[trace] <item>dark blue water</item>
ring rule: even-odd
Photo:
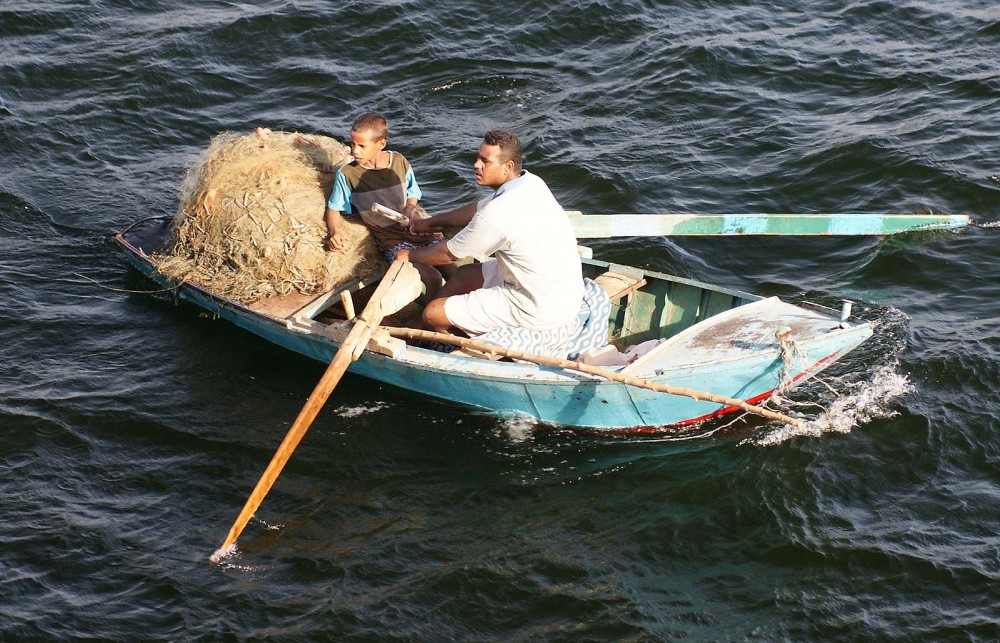
[[[1000,270],[995,259],[1000,215],[1000,9],[990,1],[711,2],[415,2],[5,2],[0,16],[0,639],[402,639],[406,640],[921,639],[995,640],[1000,631]],[[592,212],[969,212],[979,225],[964,232],[873,238],[628,239],[592,243],[596,256],[784,298],[832,303],[849,296],[878,327],[874,338],[827,377],[840,399],[819,383],[792,398],[795,404],[847,405],[826,424],[799,435],[763,421],[712,426],[694,435],[584,436],[502,420],[349,377],[338,388],[240,542],[239,554],[217,566],[207,562],[323,369],[157,294],[133,294],[153,287],[128,270],[108,238],[139,216],[174,213],[182,175],[215,133],[264,127],[344,136],[355,115],[373,109],[389,117],[391,145],[412,160],[432,213],[472,199],[471,157],[485,129],[517,130],[527,143],[527,161],[568,208]]]

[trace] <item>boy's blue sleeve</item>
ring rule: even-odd
[[[327,209],[338,211],[347,216],[352,215],[351,198],[351,190],[342,171],[338,170],[330,197],[327,202]]]
[[[422,193],[417,183],[411,165],[407,170],[405,177],[406,199],[415,198],[418,200],[422,197]]]

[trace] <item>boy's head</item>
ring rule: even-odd
[[[373,166],[380,152],[385,148],[387,143],[388,127],[386,120],[380,115],[372,113],[366,113],[356,118],[351,130],[351,152],[356,162],[363,166]]]
[[[357,117],[352,125],[351,132],[367,133],[372,142],[387,141],[388,131],[388,125],[386,119],[379,114],[371,113],[366,113]]]

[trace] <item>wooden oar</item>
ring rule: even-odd
[[[961,228],[971,224],[968,215],[901,214],[585,214],[575,211],[566,211],[578,239],[625,237],[703,235],[719,236],[736,235],[862,235],[883,236],[902,232]]]
[[[220,548],[211,557],[212,562],[217,562],[227,554],[261,503],[332,391],[352,361],[358,358],[364,350],[373,331],[385,316],[396,312],[419,295],[422,287],[419,274],[411,263],[398,261],[392,264],[324,373],[256,485]]]
[[[542,365],[563,368],[601,377],[605,379],[659,392],[732,406],[774,420],[798,427],[804,425],[801,420],[756,406],[749,404],[742,400],[681,387],[677,387],[627,375],[575,361],[527,353],[457,336],[429,331],[406,328],[386,328],[388,334],[400,338],[429,340],[498,355]]]

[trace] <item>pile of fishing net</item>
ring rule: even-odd
[[[349,148],[329,137],[280,132],[259,128],[248,136],[225,132],[215,137],[186,177],[181,189],[179,211],[173,222],[174,240],[164,253],[156,256],[158,271],[178,281],[192,282],[218,294],[246,303],[271,295],[284,295],[296,291],[306,294],[321,292],[356,277],[373,279],[387,268],[367,228],[359,222],[345,220],[340,229],[348,239],[345,249],[333,253],[326,250],[325,204],[338,168],[350,160]]]

